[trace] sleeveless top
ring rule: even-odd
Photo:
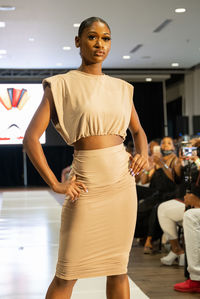
[[[78,140],[83,137],[98,135],[120,135],[124,140],[126,136],[126,131],[129,125],[133,100],[133,86],[126,81],[106,75],[95,75],[76,70],[73,70],[63,74],[56,75],[45,79],[42,82],[44,90],[47,85],[50,86],[58,119],[58,123],[54,124],[56,128],[68,145],[72,145]]]
[[[168,176],[167,176],[162,168],[158,168],[154,173],[151,179],[150,183],[150,187],[155,189],[162,193],[176,191],[177,185],[175,182],[168,178]],[[173,167],[172,166],[176,158],[176,157],[175,153],[171,158],[171,160],[169,164],[169,167]],[[173,172],[173,176],[175,176],[174,170]]]

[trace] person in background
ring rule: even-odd
[[[190,184],[193,185],[196,183],[200,168],[200,160],[196,153],[192,156],[188,157],[183,155],[180,149],[179,154],[179,161],[181,169],[181,175],[179,181],[177,193],[177,197],[160,204],[158,208],[158,219],[161,227],[171,246],[171,250],[168,255],[161,258],[161,263],[165,265],[172,265],[178,258],[178,266],[184,266],[184,250],[180,244],[178,237],[177,225],[182,225],[183,218],[185,209],[184,197],[187,189],[190,189]],[[191,146],[196,147],[200,147],[200,139],[192,139],[190,142]]]
[[[184,213],[183,220],[184,235],[186,252],[187,257],[188,265],[189,278],[185,281],[174,285],[174,289],[175,291],[191,293],[200,293],[200,171],[196,184],[192,188],[191,193],[185,195],[184,201],[186,206],[186,212]]]
[[[157,239],[161,236],[162,232],[157,218],[157,209],[160,203],[168,200],[175,197],[176,191],[177,186],[175,180],[175,178],[180,176],[180,164],[178,163],[179,159],[174,152],[174,148],[173,141],[171,137],[165,137],[161,140],[160,149],[160,153],[158,152],[153,155],[152,158],[153,163],[152,168],[143,171],[143,183],[150,183],[150,188],[156,189],[156,194],[146,198],[142,201],[140,201],[138,208],[138,224],[146,221],[147,225],[146,231],[147,235],[146,241],[144,247],[144,253],[148,254],[151,253],[153,248],[152,241]],[[137,231],[137,225],[136,227],[136,233]]]
[[[147,197],[153,194],[156,190],[152,188],[149,188],[149,182],[147,182],[147,183],[143,181],[143,172],[142,172],[137,175],[136,176],[136,185],[137,195],[138,201]],[[153,140],[149,142],[148,147],[148,156],[149,166],[148,170],[152,168],[154,166],[153,157],[155,150],[154,152],[154,148],[160,149],[160,147],[158,141],[154,140]],[[144,171],[146,171],[145,169]]]
[[[62,170],[61,175],[61,183],[63,183],[69,179],[70,172],[72,168],[71,164],[70,166],[68,166]]]

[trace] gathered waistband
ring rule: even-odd
[[[104,154],[112,152],[113,153],[118,152],[122,150],[125,150],[125,147],[123,143],[121,143],[121,144],[103,148],[90,150],[74,150],[74,152],[73,156],[81,155],[94,156],[99,154],[100,155],[106,153]]]
[[[79,150],[74,152],[72,166],[71,175],[75,174],[78,180],[88,185],[95,187],[99,187],[103,186],[110,185],[119,181],[129,174],[129,169],[128,171],[129,164],[129,160],[130,154],[126,150],[123,143],[118,145],[117,145],[100,149],[90,150]]]

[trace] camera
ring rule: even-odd
[[[186,157],[184,158],[195,156],[197,156],[197,147],[190,147],[182,146],[181,149],[181,156]]]
[[[181,144],[180,152],[183,159],[182,161],[183,171],[183,176],[185,184],[186,189],[186,193],[191,193],[191,186],[193,182],[193,180],[195,176],[195,172],[197,171],[197,167],[192,158],[193,157],[200,157],[200,147],[195,147],[188,141],[182,141]]]

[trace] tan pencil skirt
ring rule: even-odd
[[[74,156],[70,175],[76,174],[77,181],[83,182],[88,187],[88,193],[82,191],[78,201],[72,202],[67,196],[62,208],[60,236],[58,259],[56,270],[56,276],[66,280],[102,276],[107,276],[127,273],[127,269],[131,247],[134,235],[137,209],[137,200],[136,195],[135,180],[128,170],[130,154],[127,153],[123,144],[118,145],[106,148],[93,150],[84,150],[74,151]]]

